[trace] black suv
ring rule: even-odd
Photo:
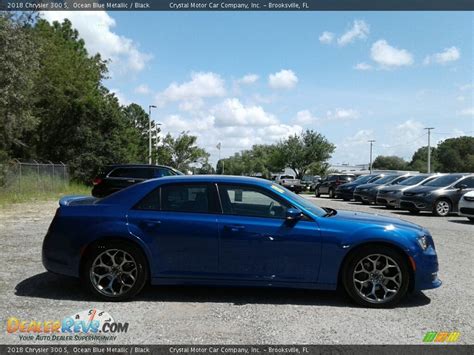
[[[315,187],[315,196],[318,197],[322,194],[328,194],[330,198],[334,198],[336,189],[339,185],[351,182],[357,177],[353,174],[333,174],[328,176],[321,180]]]
[[[184,174],[170,167],[156,165],[135,164],[131,165],[107,165],[102,171],[93,181],[92,195],[95,197],[103,197],[132,185],[149,179],[175,175],[182,175]]]

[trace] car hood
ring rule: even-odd
[[[413,187],[414,186],[406,185],[392,185],[390,186],[385,186],[381,187],[380,191],[402,191],[411,187]]]
[[[328,218],[356,223],[358,222],[365,225],[375,225],[385,227],[392,225],[396,227],[401,228],[409,229],[417,231],[422,231],[424,228],[414,223],[413,223],[393,217],[389,217],[377,214],[349,211],[341,210],[337,210],[337,213],[333,216],[326,218]]]
[[[425,186],[417,186],[419,187],[414,187],[409,189],[407,192],[413,193],[417,193],[430,192],[441,189],[443,189],[443,187]]]
[[[369,183],[367,184],[362,184],[357,186],[358,189],[369,189],[375,187],[382,186],[379,184],[373,183]]]

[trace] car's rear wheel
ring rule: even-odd
[[[433,214],[436,216],[444,217],[446,216],[451,212],[452,206],[450,201],[446,199],[439,199],[434,203],[433,208]]]
[[[362,306],[379,308],[386,307],[394,307],[404,296],[408,289],[410,276],[408,266],[404,257],[398,252],[390,247],[382,246],[366,246],[357,251],[345,265],[343,272],[343,282],[345,290],[354,301]]]
[[[133,244],[125,241],[104,241],[93,245],[86,255],[81,274],[82,279],[87,285],[90,291],[96,296],[104,300],[111,301],[121,301],[132,298],[142,290],[148,279],[148,270],[146,258],[141,249]]]

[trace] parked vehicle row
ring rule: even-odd
[[[345,184],[340,184],[330,193],[331,186],[328,182],[335,179],[331,176],[325,179],[328,183],[323,187],[323,181],[316,189],[314,194],[318,197],[327,191],[329,197],[340,198],[346,201],[352,200],[366,204],[375,204],[398,209],[406,210],[413,214],[423,211],[428,211],[437,216],[445,216],[454,213],[467,217],[474,222],[474,173],[452,173],[447,174],[379,174],[365,175]]]

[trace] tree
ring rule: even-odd
[[[186,132],[183,131],[178,137],[174,138],[168,133],[166,137],[163,140],[162,145],[158,149],[158,162],[161,164],[168,165],[183,172],[191,171],[191,164],[196,163],[205,164],[210,155],[204,150],[196,145],[197,137],[190,135]]]
[[[427,162],[428,148],[429,147],[425,146],[418,149],[413,155],[410,163],[409,164],[409,169],[419,171],[426,174],[427,170]],[[438,162],[437,155],[437,151],[436,147],[431,147],[430,152],[431,153],[430,160],[431,168],[431,172],[435,172],[440,171],[440,166]]]
[[[377,156],[373,163],[373,168],[383,170],[407,170],[408,166],[408,162],[406,162],[403,158],[396,156]]]
[[[301,179],[307,172],[311,170],[315,173],[321,171],[324,166],[323,164],[330,158],[336,147],[331,143],[322,135],[312,130],[307,130],[300,135],[294,135],[279,143],[278,146],[279,152],[283,166],[291,168],[294,171],[297,178]]]
[[[437,156],[443,173],[444,172],[474,172],[474,137],[463,136],[461,137],[447,139],[439,144],[437,148]]]

